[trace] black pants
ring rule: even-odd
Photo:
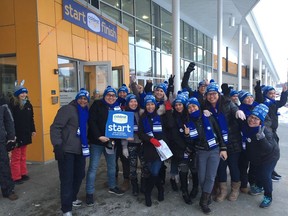
[[[121,140],[117,140],[115,141],[116,149],[116,177],[118,177],[119,168],[118,163],[118,159],[120,158],[122,165],[123,175],[124,179],[129,179],[130,171],[130,166],[129,159],[124,156],[123,157],[122,149]]]
[[[2,194],[5,197],[9,196],[13,191],[14,189],[14,183],[11,177],[11,172],[10,167],[8,154],[4,143],[0,143],[0,183]]]
[[[72,211],[72,202],[76,200],[82,181],[85,176],[85,168],[86,162],[85,158],[81,155],[73,154],[69,153],[65,153],[64,158],[63,160],[59,161],[58,160],[58,165],[60,181],[61,206],[61,210],[65,213],[71,211]]]
[[[250,163],[249,159],[247,157],[247,153],[246,151],[242,151],[239,158],[239,166],[240,174],[241,188],[246,188],[249,181],[250,186],[251,185],[256,184],[256,169],[254,165]],[[249,167],[249,171],[248,169]]]

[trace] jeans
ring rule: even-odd
[[[227,182],[227,166],[229,167],[231,178],[231,182],[239,182],[240,180],[240,172],[238,164],[240,155],[240,151],[239,153],[228,153],[228,158],[224,161],[222,158],[220,161],[217,173],[219,183],[220,182]]]
[[[248,181],[250,185],[256,184],[256,173],[255,166],[249,162],[249,160],[247,157],[247,153],[246,151],[242,151],[240,154],[239,161],[240,179],[241,183],[241,188],[247,188],[247,187]],[[249,170],[247,169],[249,168]],[[247,171],[248,170],[248,173]]]
[[[272,182],[272,178],[271,180],[272,173],[276,165],[278,160],[275,160],[273,161],[256,166],[255,165],[256,171],[256,175],[258,186],[263,187],[264,189],[264,195],[267,196],[272,197],[272,189],[273,191]]]
[[[58,166],[60,182],[61,207],[61,209],[64,213],[68,212],[72,210],[72,202],[76,200],[82,181],[85,176],[85,174],[86,158],[81,155],[74,154],[70,153],[65,153],[64,158],[63,160],[58,161]]]
[[[95,181],[97,170],[100,160],[102,153],[104,154],[107,166],[107,168],[108,184],[109,188],[115,188],[116,186],[116,176],[115,178],[116,170],[116,164],[115,153],[113,154],[107,154],[107,153],[104,146],[92,144],[90,146],[90,158],[89,165],[86,178],[86,193],[89,194],[94,194],[95,188]]]
[[[200,150],[197,151],[197,155],[198,173],[199,182],[202,190],[202,192],[211,193],[214,185],[216,174],[217,176],[217,169],[219,164],[220,158],[219,152],[219,148],[217,148],[210,151],[206,151]]]
[[[154,176],[155,177],[159,175],[159,172],[162,166],[163,162],[159,159],[160,160],[156,160],[152,162],[147,162],[147,166],[150,172],[151,176]]]

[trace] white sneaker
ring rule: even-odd
[[[72,216],[72,212],[70,210],[69,212],[63,213],[63,216]]]
[[[78,200],[73,201],[72,204],[74,207],[80,207],[82,205],[82,201],[77,199]]]

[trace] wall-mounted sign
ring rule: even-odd
[[[114,42],[117,42],[117,26],[109,22],[78,3],[76,1],[72,0],[63,0],[63,18],[68,21],[72,23],[104,37]]]
[[[108,117],[106,124],[105,136],[111,138],[125,139],[134,137],[133,132],[134,134],[134,113],[132,112],[119,111],[109,110]]]

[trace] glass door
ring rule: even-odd
[[[110,61],[106,61],[104,62],[81,62],[79,63],[80,75],[80,87],[83,87],[90,92],[91,97],[95,91],[96,89],[99,93],[101,98],[105,89],[108,85],[112,85],[112,70],[111,63]]]

